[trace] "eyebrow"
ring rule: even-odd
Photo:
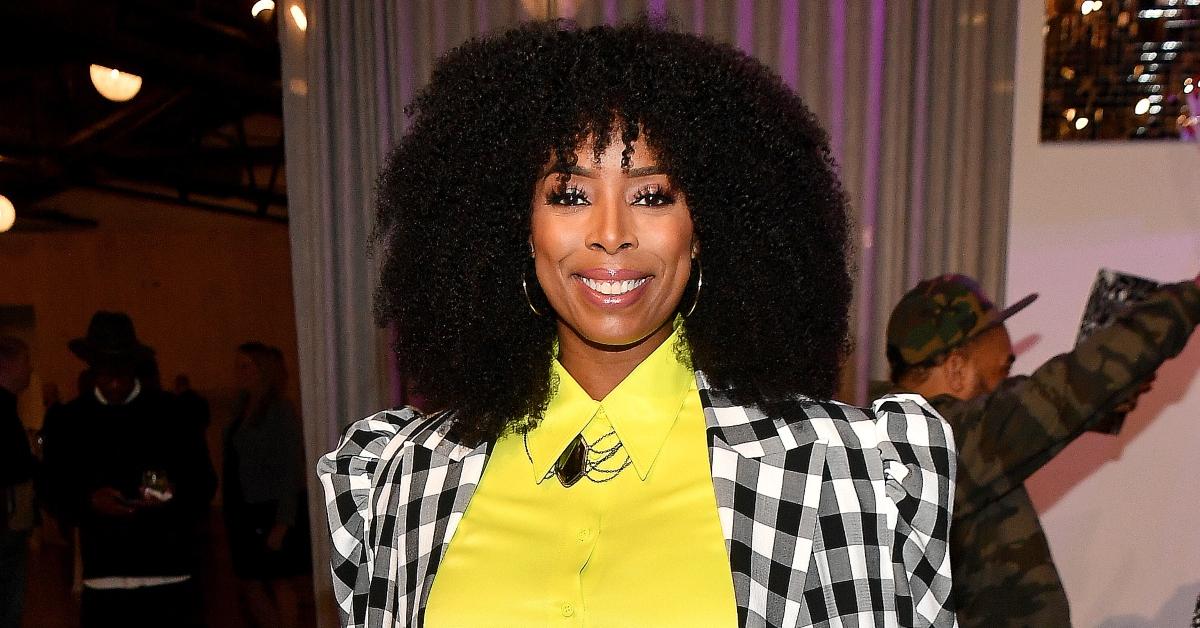
[[[544,178],[552,174],[564,174],[589,178],[594,178],[598,175],[595,170],[582,167],[578,165],[564,166],[560,164],[556,164],[547,168],[540,177]],[[627,178],[635,178],[665,174],[666,170],[662,167],[658,165],[653,165],[627,169]]]
[[[632,178],[648,176],[666,174],[665,169],[657,165],[629,169],[628,176]]]

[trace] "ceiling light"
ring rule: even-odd
[[[251,15],[256,18],[265,11],[273,11],[275,8],[275,4],[273,0],[259,0],[251,7]]]
[[[0,195],[0,232],[5,232],[9,230],[15,222],[16,215],[13,203],[4,195]]]
[[[1143,98],[1137,102],[1134,108],[1134,113],[1137,115],[1142,115],[1146,113],[1149,109],[1151,104],[1149,98]]]
[[[1077,130],[1081,130],[1085,128],[1089,123],[1089,119],[1085,117],[1081,117],[1076,119],[1075,123],[1075,127]]]
[[[96,64],[92,64],[89,69],[91,81],[98,92],[105,98],[115,102],[124,102],[133,98],[140,90],[142,83],[142,77]]]
[[[290,12],[292,17],[299,30],[303,32],[307,30],[307,19],[302,9],[296,5],[291,5]]]

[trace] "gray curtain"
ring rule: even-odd
[[[403,107],[427,78],[436,57],[472,35],[504,28],[530,18],[570,17],[585,25],[618,21],[644,13],[670,16],[678,28],[730,42],[771,65],[802,96],[827,127],[851,199],[858,243],[854,261],[858,278],[853,330],[856,352],[848,364],[844,396],[863,402],[867,379],[887,375],[882,338],[888,312],[902,293],[922,278],[950,271],[975,275],[992,295],[1002,294],[1008,206],[1016,3],[1010,0],[392,0],[365,1],[309,0],[297,4],[307,15],[307,31],[301,32],[290,15],[280,11],[292,252],[307,449],[310,462],[333,447],[344,424],[400,399],[398,365],[388,357],[386,334],[374,328],[370,314],[375,265],[367,249],[374,179],[387,150],[404,130]],[[324,625],[331,621],[322,497],[314,479],[311,489],[318,597]]]

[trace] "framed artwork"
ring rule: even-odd
[[[1045,142],[1102,140],[1195,139],[1200,117],[1200,0],[1046,0],[1045,7],[1041,140]]]

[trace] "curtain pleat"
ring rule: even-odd
[[[917,280],[948,271],[975,275],[992,295],[1002,295],[1008,205],[1016,6],[1012,0],[383,0],[368,2],[309,0],[298,5],[308,14],[308,30],[302,33],[281,13],[289,203],[305,426],[309,461],[335,445],[342,425],[402,399],[403,358],[391,358],[387,334],[374,327],[370,309],[377,265],[367,257],[375,178],[386,154],[406,127],[404,108],[429,75],[438,56],[471,36],[505,29],[527,19],[569,16],[584,26],[628,20],[642,13],[669,16],[675,27],[733,44],[773,66],[826,126],[851,204],[854,223],[856,290],[852,326],[855,353],[847,364],[843,396],[862,403],[867,379],[885,377],[884,330],[891,307]],[[322,497],[312,485],[319,588],[328,589]]]

